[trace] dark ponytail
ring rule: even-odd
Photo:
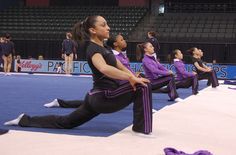
[[[66,32],[66,37],[69,37],[67,38],[72,39],[72,33],[70,32]]]
[[[108,39],[106,43],[107,46],[113,49],[114,49],[114,44],[116,41],[118,34],[117,36],[111,35]]]
[[[170,63],[170,64],[174,62],[172,61],[176,58],[175,55],[176,55],[178,51],[181,51],[178,49],[173,50],[170,54],[169,54],[167,58],[169,63]]]
[[[193,53],[196,48],[197,47],[193,47],[189,49],[188,48],[187,53],[188,53],[192,55],[193,57]]]
[[[148,33],[153,37],[157,37],[157,35],[155,31],[149,31]]]
[[[73,40],[78,41],[76,42],[80,42],[84,40],[88,40],[90,37],[89,27],[90,28],[91,28],[95,26],[96,20],[98,16],[88,16],[84,21],[78,22],[73,26],[72,31]]]
[[[146,46],[147,43],[150,43],[148,42],[144,42],[146,43],[138,44],[136,47],[136,57],[137,61],[141,61],[145,52],[145,50],[144,50]]]
[[[73,26],[72,31],[72,39],[76,41],[77,42],[83,41],[84,37],[83,39],[82,30],[82,22],[78,22]]]

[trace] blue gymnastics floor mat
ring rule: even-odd
[[[0,128],[4,129],[17,130],[49,133],[74,135],[95,136],[103,137],[110,136],[114,134],[131,125],[132,125],[132,104],[126,108],[118,112],[110,114],[102,114],[90,121],[79,127],[72,129],[54,129],[32,128],[28,127],[24,128],[16,126],[5,126],[2,124],[6,121],[16,118],[19,114],[24,113],[28,114],[32,116],[39,115],[47,115],[51,114],[62,115],[67,114],[73,111],[75,109],[51,108],[45,108],[43,105],[46,103],[51,101],[56,98],[60,98],[68,100],[74,100],[83,99],[85,95],[92,87],[92,78],[88,77],[70,76],[72,77],[58,76],[27,75],[14,75],[8,76],[0,75]],[[169,99],[167,94],[159,94],[153,93],[153,105],[154,109],[158,110],[162,108],[167,105],[173,104],[176,102],[168,102],[167,100]],[[185,98],[191,95],[191,88],[187,89],[178,89],[179,96],[182,98]],[[203,89],[207,83],[205,81],[200,81],[200,89]]]

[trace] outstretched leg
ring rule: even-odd
[[[60,99],[55,99],[51,102],[43,105],[48,108],[55,107],[70,108],[77,108],[81,106],[84,102],[83,100],[70,100],[68,101]]]
[[[95,117],[96,116],[100,114],[96,112],[90,107],[90,106],[88,102],[88,94],[85,99],[85,104],[83,104],[77,109],[68,115],[62,116],[55,115],[41,116],[33,116],[33,117],[23,114],[24,115],[20,118],[19,122],[15,122],[18,123],[13,125],[19,125],[23,127],[29,127],[48,128],[54,128],[69,129],[74,127],[79,126]]]

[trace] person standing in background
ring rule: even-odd
[[[21,67],[22,69],[21,65],[21,61],[19,60],[21,60],[21,56],[19,55],[17,55],[16,58],[16,72],[21,72]]]
[[[3,41],[4,43],[3,37],[0,37],[0,71],[2,71],[3,67],[2,53],[2,47]]]
[[[2,56],[4,63],[4,71],[6,75],[9,75],[9,73],[11,70],[13,56],[15,55],[15,51],[14,44],[11,40],[11,38],[10,34],[6,34],[6,35],[2,44],[1,43],[2,51]]]
[[[66,33],[66,38],[67,39],[63,40],[62,45],[62,58],[64,58],[65,62],[65,70],[66,74],[71,74],[72,72],[72,68],[74,55],[76,51],[76,49],[74,41],[72,41],[72,34],[69,32]]]

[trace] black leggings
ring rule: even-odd
[[[198,92],[198,77],[196,74],[195,76],[186,78],[182,80],[176,80],[176,89],[181,88],[190,88],[188,87],[192,86],[192,94],[197,94]]]
[[[129,83],[125,83],[118,88],[114,90],[94,90],[88,93],[85,98],[84,103],[79,106],[75,111],[67,115],[63,116],[52,115],[44,116],[37,116],[31,117],[27,115],[23,116],[19,123],[20,126],[25,127],[53,128],[64,128],[68,129],[79,126],[86,122],[90,120],[101,113],[110,113],[118,111],[124,108],[133,102],[134,103],[133,108],[133,125],[132,129],[137,132],[148,134],[148,133],[152,132],[152,99],[151,86],[149,83],[147,87],[141,85],[137,85],[137,90],[134,92],[132,87]]]
[[[57,99],[60,106],[60,107],[65,108],[77,108],[81,106],[81,105],[85,103],[84,100],[72,100],[68,101],[60,99]]]
[[[176,87],[174,77],[173,75],[170,75],[166,76],[160,77],[157,79],[152,80],[151,85],[152,83],[152,89],[153,91],[158,90],[160,92],[167,92],[169,97],[170,97],[170,100],[176,100],[174,99],[178,98],[178,94],[176,90]],[[168,87],[164,90],[159,90],[163,87],[166,86]]]
[[[218,80],[216,74],[217,73],[213,70],[210,72],[202,72],[198,74],[198,79],[200,80],[204,79],[208,79],[207,85],[209,86],[212,85],[212,87],[216,87],[219,86]]]

